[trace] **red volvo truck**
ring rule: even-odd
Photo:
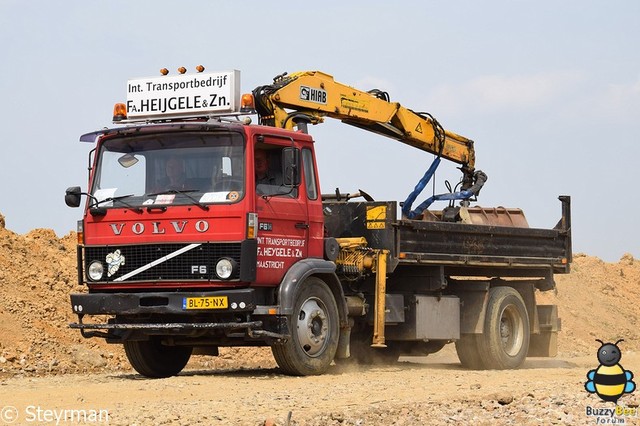
[[[79,207],[85,195],[83,219],[78,222],[78,280],[87,291],[71,295],[71,306],[79,321],[70,325],[88,338],[99,337],[123,346],[133,368],[147,377],[167,377],[181,372],[192,354],[217,355],[220,346],[270,346],[278,365],[285,374],[308,375],[324,373],[332,362],[395,360],[402,354],[427,355],[453,342],[464,367],[491,369],[518,368],[527,356],[555,356],[560,323],[556,306],[536,304],[536,293],[555,289],[554,274],[568,273],[571,260],[570,198],[561,195],[561,220],[551,229],[529,228],[521,209],[472,207],[487,177],[475,167],[473,141],[444,129],[432,115],[407,109],[379,90],[364,92],[337,82],[329,75],[315,70],[277,76],[272,83],[241,96],[239,71],[201,73],[136,79],[127,82],[127,103],[114,107],[114,126],[83,135],[80,140],[96,145],[90,152],[88,190],[70,186],[64,198],[70,207]],[[404,202],[375,201],[365,192],[321,194],[314,142],[307,125],[320,123],[327,116],[434,154],[431,166]],[[433,195],[412,210],[413,204],[443,158],[459,164],[463,174],[459,190]],[[448,202],[442,210],[428,209],[436,201]],[[367,174],[366,155],[377,155],[365,149],[363,176]]]

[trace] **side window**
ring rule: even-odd
[[[297,188],[292,187],[288,185],[284,185],[283,172],[282,155],[283,147],[279,145],[274,145],[266,143],[257,143],[254,152],[254,168],[256,184],[256,191],[258,195],[274,196],[276,195],[297,198],[298,194]]]
[[[317,185],[315,177],[315,172],[312,151],[306,148],[302,150],[303,167],[305,179],[305,182],[308,198],[315,201],[318,197]]]

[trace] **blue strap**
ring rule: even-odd
[[[422,203],[414,210],[410,212],[406,215],[410,219],[414,219],[417,217],[435,201],[448,200],[464,200],[470,198],[474,195],[472,191],[468,190],[452,193],[448,193],[435,195],[429,198]],[[404,208],[403,211],[404,214]]]
[[[417,197],[423,190],[431,179],[440,163],[440,157],[436,157],[429,168],[402,205],[402,214],[409,219],[414,219],[422,214],[422,212],[430,206],[434,201],[449,200],[463,200],[471,198],[474,194],[471,190],[465,190],[452,193],[447,193],[435,195],[430,197],[422,203],[413,211],[411,209],[413,203]]]
[[[403,204],[402,211],[404,215],[411,219],[418,215],[419,213],[413,215],[413,212],[411,212],[411,208],[413,203],[417,197],[423,190],[431,179],[440,163],[441,159],[440,157],[436,157],[428,169],[420,180],[417,184],[414,189],[409,195]]]

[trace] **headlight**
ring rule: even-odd
[[[89,266],[88,271],[88,277],[93,281],[98,281],[102,279],[104,272],[104,268],[101,262],[97,261],[93,261]]]
[[[221,279],[229,279],[232,275],[234,271],[236,263],[232,259],[226,258],[221,258],[216,264],[216,275]]]

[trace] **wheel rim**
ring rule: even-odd
[[[321,355],[328,341],[329,327],[329,320],[326,313],[326,308],[323,302],[316,298],[308,298],[302,305],[300,309],[297,321],[297,334],[299,343],[304,352],[311,357],[315,357]]]
[[[502,311],[500,323],[500,337],[505,352],[510,356],[516,356],[522,347],[524,336],[524,323],[520,314],[516,307],[512,305],[509,305]]]

